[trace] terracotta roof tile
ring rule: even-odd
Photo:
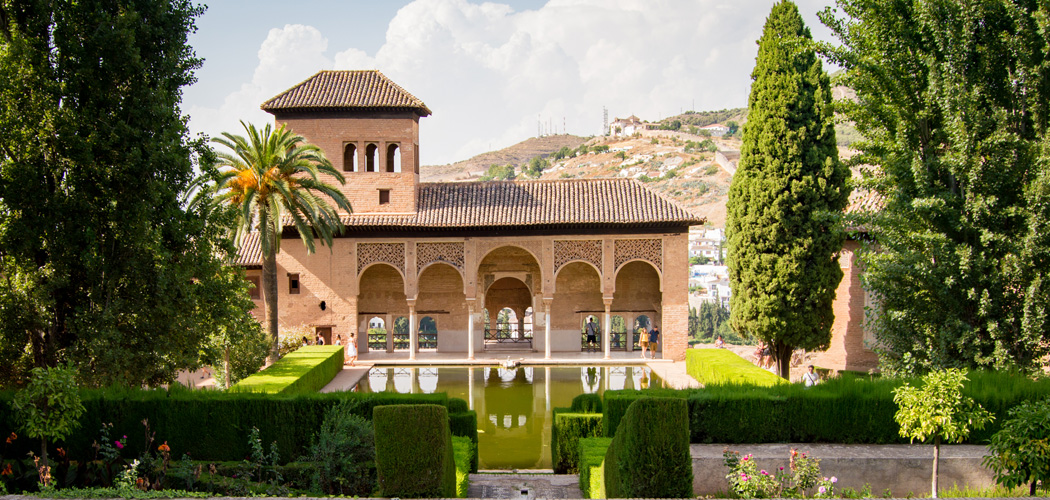
[[[326,71],[318,73],[267,101],[261,105],[261,109],[271,113],[282,111],[323,110],[390,109],[412,110],[421,116],[427,116],[432,113],[423,102],[376,70],[348,71]]]
[[[442,228],[482,228],[505,227],[535,228],[574,227],[649,227],[663,225],[701,225],[704,220],[632,179],[576,179],[570,180],[421,183],[419,189],[418,212],[410,215],[356,214],[343,217],[347,225],[353,227]]]
[[[256,266],[262,264],[262,254],[258,232],[251,232],[244,236],[236,255],[232,258],[230,264],[240,266]]]

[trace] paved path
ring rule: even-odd
[[[467,497],[474,498],[536,500],[534,499],[576,499],[582,497],[578,482],[578,475],[532,474],[514,474],[483,473],[470,475],[470,483]]]

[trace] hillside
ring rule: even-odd
[[[420,174],[422,182],[432,182],[466,180],[477,179],[490,165],[505,165],[509,164],[520,166],[537,156],[545,157],[565,147],[573,150],[589,139],[583,137],[561,134],[528,139],[512,146],[499,150],[480,154],[467,160],[445,165],[422,166]]]

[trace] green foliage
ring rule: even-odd
[[[729,310],[720,302],[702,302],[698,311],[691,309],[691,316],[695,314],[696,318],[696,326],[695,330],[690,325],[690,336],[703,341],[709,342],[713,342],[720,333],[719,329],[724,323],[728,328],[728,322],[730,317]],[[728,342],[729,338],[723,335],[723,340]]]
[[[314,476],[315,488],[328,495],[368,497],[373,494],[376,484],[374,429],[371,422],[353,412],[353,407],[346,401],[330,408],[327,412],[310,450],[310,460],[317,464]]]
[[[795,349],[820,350],[829,346],[833,317],[832,302],[842,274],[837,258],[845,236],[838,224],[838,214],[845,208],[849,192],[845,184],[850,172],[839,162],[834,133],[830,81],[811,47],[811,35],[794,4],[787,0],[774,4],[761,38],[749,101],[749,115],[744,134],[739,167],[731,183],[727,205],[727,261],[732,289],[731,305],[733,329],[747,336],[765,340],[771,347],[780,377],[789,378],[790,356]]]
[[[229,389],[234,392],[261,392],[273,394],[289,394],[309,392],[316,392],[328,384],[343,367],[344,355],[343,346],[305,346],[286,356],[266,369],[241,381]]]
[[[453,436],[452,441],[456,475],[456,498],[465,498],[468,496],[469,484],[469,476],[472,471],[476,471],[476,447],[469,438],[462,436]]]
[[[491,164],[486,170],[485,174],[478,178],[479,181],[499,180],[512,180],[516,178],[515,166],[512,164],[501,165]]]
[[[901,436],[914,440],[925,441],[932,437],[938,442],[942,439],[949,442],[963,442],[973,428],[979,429],[994,418],[990,413],[970,398],[963,396],[962,389],[964,382],[968,380],[965,373],[958,369],[948,369],[929,373],[922,378],[923,387],[913,387],[908,382],[894,391],[894,402],[900,407],[895,418],[899,425]]]
[[[479,439],[477,423],[477,415],[475,411],[465,409],[465,401],[453,398],[448,403],[450,429],[453,436],[460,436],[469,438],[472,444],[471,461],[469,465],[470,472],[476,473],[478,469],[478,445]],[[462,411],[457,411],[459,408],[457,401],[463,403],[463,407]]]
[[[606,498],[604,485],[603,464],[606,453],[612,441],[612,438],[602,437],[584,438],[579,440],[579,451],[580,461],[579,484],[584,497],[593,499]]]
[[[603,153],[608,152],[610,148],[608,145],[602,144],[601,145],[597,145],[592,148],[592,150],[596,153]]]
[[[117,383],[139,386],[173,382],[178,370],[199,366],[200,347],[207,342],[214,320],[241,303],[241,288],[230,284],[224,260],[234,249],[226,234],[227,215],[224,210],[190,207],[185,198],[191,187],[194,156],[204,159],[210,155],[202,140],[190,142],[180,108],[181,88],[191,83],[200,61],[186,42],[203,8],[184,0],[142,3],[123,0],[111,2],[69,2],[26,4],[5,3],[0,51],[0,188],[0,376],[4,382],[24,383],[29,366],[53,366],[68,361],[80,367],[80,383],[96,387]]]
[[[602,415],[598,413],[579,413],[563,408],[555,408],[552,413],[551,434],[551,455],[553,468],[556,474],[579,473],[580,459],[579,454],[579,441],[582,437],[602,437]]]
[[[724,349],[689,349],[686,354],[686,363],[687,373],[706,387],[728,384],[760,386],[771,386],[786,383],[784,379],[756,366],[730,350]]]
[[[571,157],[574,151],[566,146],[563,146],[561,149],[551,155],[551,158],[555,160],[560,160],[566,158]]]
[[[527,177],[534,178],[539,178],[544,170],[550,166],[549,160],[541,156],[537,156],[532,158],[522,169],[522,174]]]
[[[373,411],[373,424],[375,428],[376,450],[376,462],[380,495],[390,497],[426,498],[437,497],[449,498],[456,495],[456,469],[446,407],[437,405],[401,405],[397,406],[378,406]]]
[[[46,368],[33,368],[29,383],[21,390],[16,393],[11,403],[12,409],[16,412],[20,428],[28,437],[41,439],[41,455],[46,466],[48,441],[57,441],[65,439],[79,426],[79,419],[85,410],[76,382],[77,370],[71,365]]]
[[[993,435],[988,447],[991,455],[984,458],[982,464],[993,471],[997,483],[1007,488],[1029,485],[1030,495],[1035,496],[1037,483],[1041,482],[1046,486],[1050,481],[1050,398],[1039,401],[1024,401],[1008,411],[1009,419],[1004,422],[1001,429]]]
[[[842,0],[837,11],[827,10],[820,17],[843,45],[823,49],[829,58],[844,69],[841,83],[856,91],[856,98],[838,104],[865,139],[852,145],[862,152],[850,160],[867,171],[864,186],[883,198],[881,210],[858,218],[878,244],[863,255],[866,286],[879,297],[879,310],[868,319],[883,350],[880,357],[885,373],[912,373],[954,367],[1037,370],[1050,348],[1050,230],[1050,173],[1047,168],[1047,121],[1050,117],[1049,72],[1050,26],[1045,3],[1002,0],[926,0],[888,4],[872,0]]]
[[[632,403],[620,424],[606,454],[604,464],[604,479],[606,493],[609,498],[688,498],[693,496],[693,484],[692,461],[689,449],[688,409],[685,401],[678,398],[642,398]]]
[[[270,339],[255,319],[247,314],[231,314],[228,318],[231,324],[220,326],[209,345],[213,350],[205,361],[215,367],[215,376],[221,387],[228,388],[239,381],[257,372],[265,363],[266,358],[270,351]],[[227,370],[230,374],[227,384]],[[281,349],[285,349],[283,343]]]
[[[570,408],[571,412],[578,413],[602,413],[602,401],[600,395],[593,393],[584,393],[573,398]],[[613,323],[613,331],[626,331],[626,326],[622,323],[623,319],[619,316],[615,316],[615,318],[620,318],[620,328],[617,328],[615,319]]]
[[[730,470],[726,478],[732,491],[740,498],[805,498],[806,490],[816,486],[822,487],[814,497],[821,498],[834,498],[833,486],[838,480],[834,477],[821,479],[818,459],[809,456],[804,452],[800,454],[796,449],[791,449],[788,469],[781,467],[771,473],[763,469],[759,469],[751,454],[740,457],[738,452],[726,449],[723,453],[723,464]]]

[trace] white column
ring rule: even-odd
[[[611,337],[611,305],[612,299],[605,299],[604,325],[603,340],[604,359],[610,359]]]
[[[553,298],[543,298],[544,308],[544,319],[545,359],[551,359],[551,307]]]
[[[468,369],[468,407],[470,410],[474,410],[474,367],[470,366]]]
[[[475,359],[475,355],[474,351],[475,347],[474,316],[473,318],[474,310],[473,301],[468,301],[468,326],[467,330],[468,334],[468,348],[467,357],[470,361]]]
[[[409,340],[410,344],[409,355],[409,360],[416,360],[417,344],[417,334],[416,313],[413,299],[408,302],[409,310]]]

